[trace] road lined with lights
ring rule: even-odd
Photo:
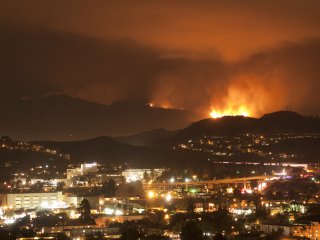
[[[145,183],[144,182],[143,187],[145,190],[150,189],[154,189],[170,187],[185,186],[189,186],[210,185],[224,184],[233,183],[242,183],[247,181],[258,180],[265,180],[273,178],[275,176],[251,176],[253,177],[233,178],[221,179],[217,179],[202,181],[194,181],[174,182],[174,181],[159,183]]]

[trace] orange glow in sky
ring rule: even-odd
[[[230,108],[222,110],[211,109],[210,114],[209,112],[210,117],[215,118],[220,118],[224,116],[241,116],[248,117],[250,116],[250,112],[246,107],[242,106],[239,107],[235,109],[234,108]]]

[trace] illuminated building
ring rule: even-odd
[[[91,208],[98,209],[101,204],[100,203],[104,201],[104,197],[99,195],[89,196],[85,196],[71,195],[69,196],[65,196],[65,199],[68,206],[72,207],[76,207],[84,200],[82,199],[86,199],[89,201]]]
[[[123,183],[124,179],[124,177],[120,174],[99,173],[90,173],[88,174],[83,175],[79,176],[75,176],[72,180],[73,184],[73,186],[81,185],[79,186],[101,186],[103,182],[107,182],[111,179],[113,179],[116,183],[117,184]]]
[[[40,193],[14,193],[2,194],[1,197],[2,202],[2,206],[6,206],[11,207],[14,209],[30,209],[53,208],[62,208],[66,206],[66,205],[63,201],[63,197],[62,192],[42,192]]]
[[[44,179],[30,179],[30,184],[33,185],[39,183],[43,183],[45,187],[46,186],[57,186],[59,182],[60,183],[67,183],[67,180],[65,179],[52,179],[48,180]]]
[[[67,169],[67,181],[68,185],[72,184],[72,182],[73,178],[84,175],[92,173],[97,173],[98,171],[97,167],[97,163],[84,163],[86,164],[81,164],[80,167],[71,169]]]
[[[264,232],[265,233],[272,233],[278,230],[282,230],[283,231],[283,235],[288,236],[299,237],[303,237],[314,240],[319,239],[320,233],[320,224],[317,222],[311,222],[307,224],[289,224],[285,225],[265,224],[260,224],[260,230]]]
[[[100,227],[96,225],[80,225],[72,226],[66,225],[64,226],[44,227],[43,229],[43,233],[50,233],[48,234],[57,233],[64,233],[69,237],[73,239],[84,239],[86,235],[101,233],[99,234],[106,235],[109,237],[113,237],[118,238],[120,237],[118,228],[112,228]]]
[[[144,175],[147,174],[153,179],[158,177],[166,170],[164,169],[128,169],[122,172],[122,176],[124,176],[126,180],[126,182],[130,182],[141,181],[144,179]]]

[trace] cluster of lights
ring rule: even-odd
[[[67,204],[65,202],[61,201],[53,201],[50,203],[47,201],[43,201],[42,203],[41,201],[40,207],[43,209],[54,209],[63,208],[67,208]]]
[[[8,207],[6,206],[2,207],[0,207],[0,216],[4,223],[4,224],[9,225],[15,223],[17,219],[22,218],[26,216],[26,212],[25,214],[24,212],[20,214],[14,213],[13,215],[7,216],[5,215],[5,211],[8,209],[13,209],[13,207],[11,206]]]
[[[168,194],[162,195],[161,196],[162,198],[163,196],[166,202],[170,202],[172,200],[172,196],[170,192],[166,193]],[[153,198],[157,197],[157,194],[153,191],[149,191],[147,194],[147,195],[149,199],[153,199]]]
[[[109,215],[113,215],[120,216],[124,214],[122,210],[109,208],[108,207],[104,209],[105,214]]]

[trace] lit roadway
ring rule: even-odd
[[[206,186],[204,185],[211,186],[221,184],[230,184],[243,183],[248,182],[253,180],[264,181],[273,177],[275,176],[251,176],[253,177],[234,178],[218,179],[202,181],[197,181],[177,182],[173,182],[153,183],[149,183],[151,184],[145,183],[143,184],[143,188],[146,189],[155,189],[174,188],[180,186]]]

